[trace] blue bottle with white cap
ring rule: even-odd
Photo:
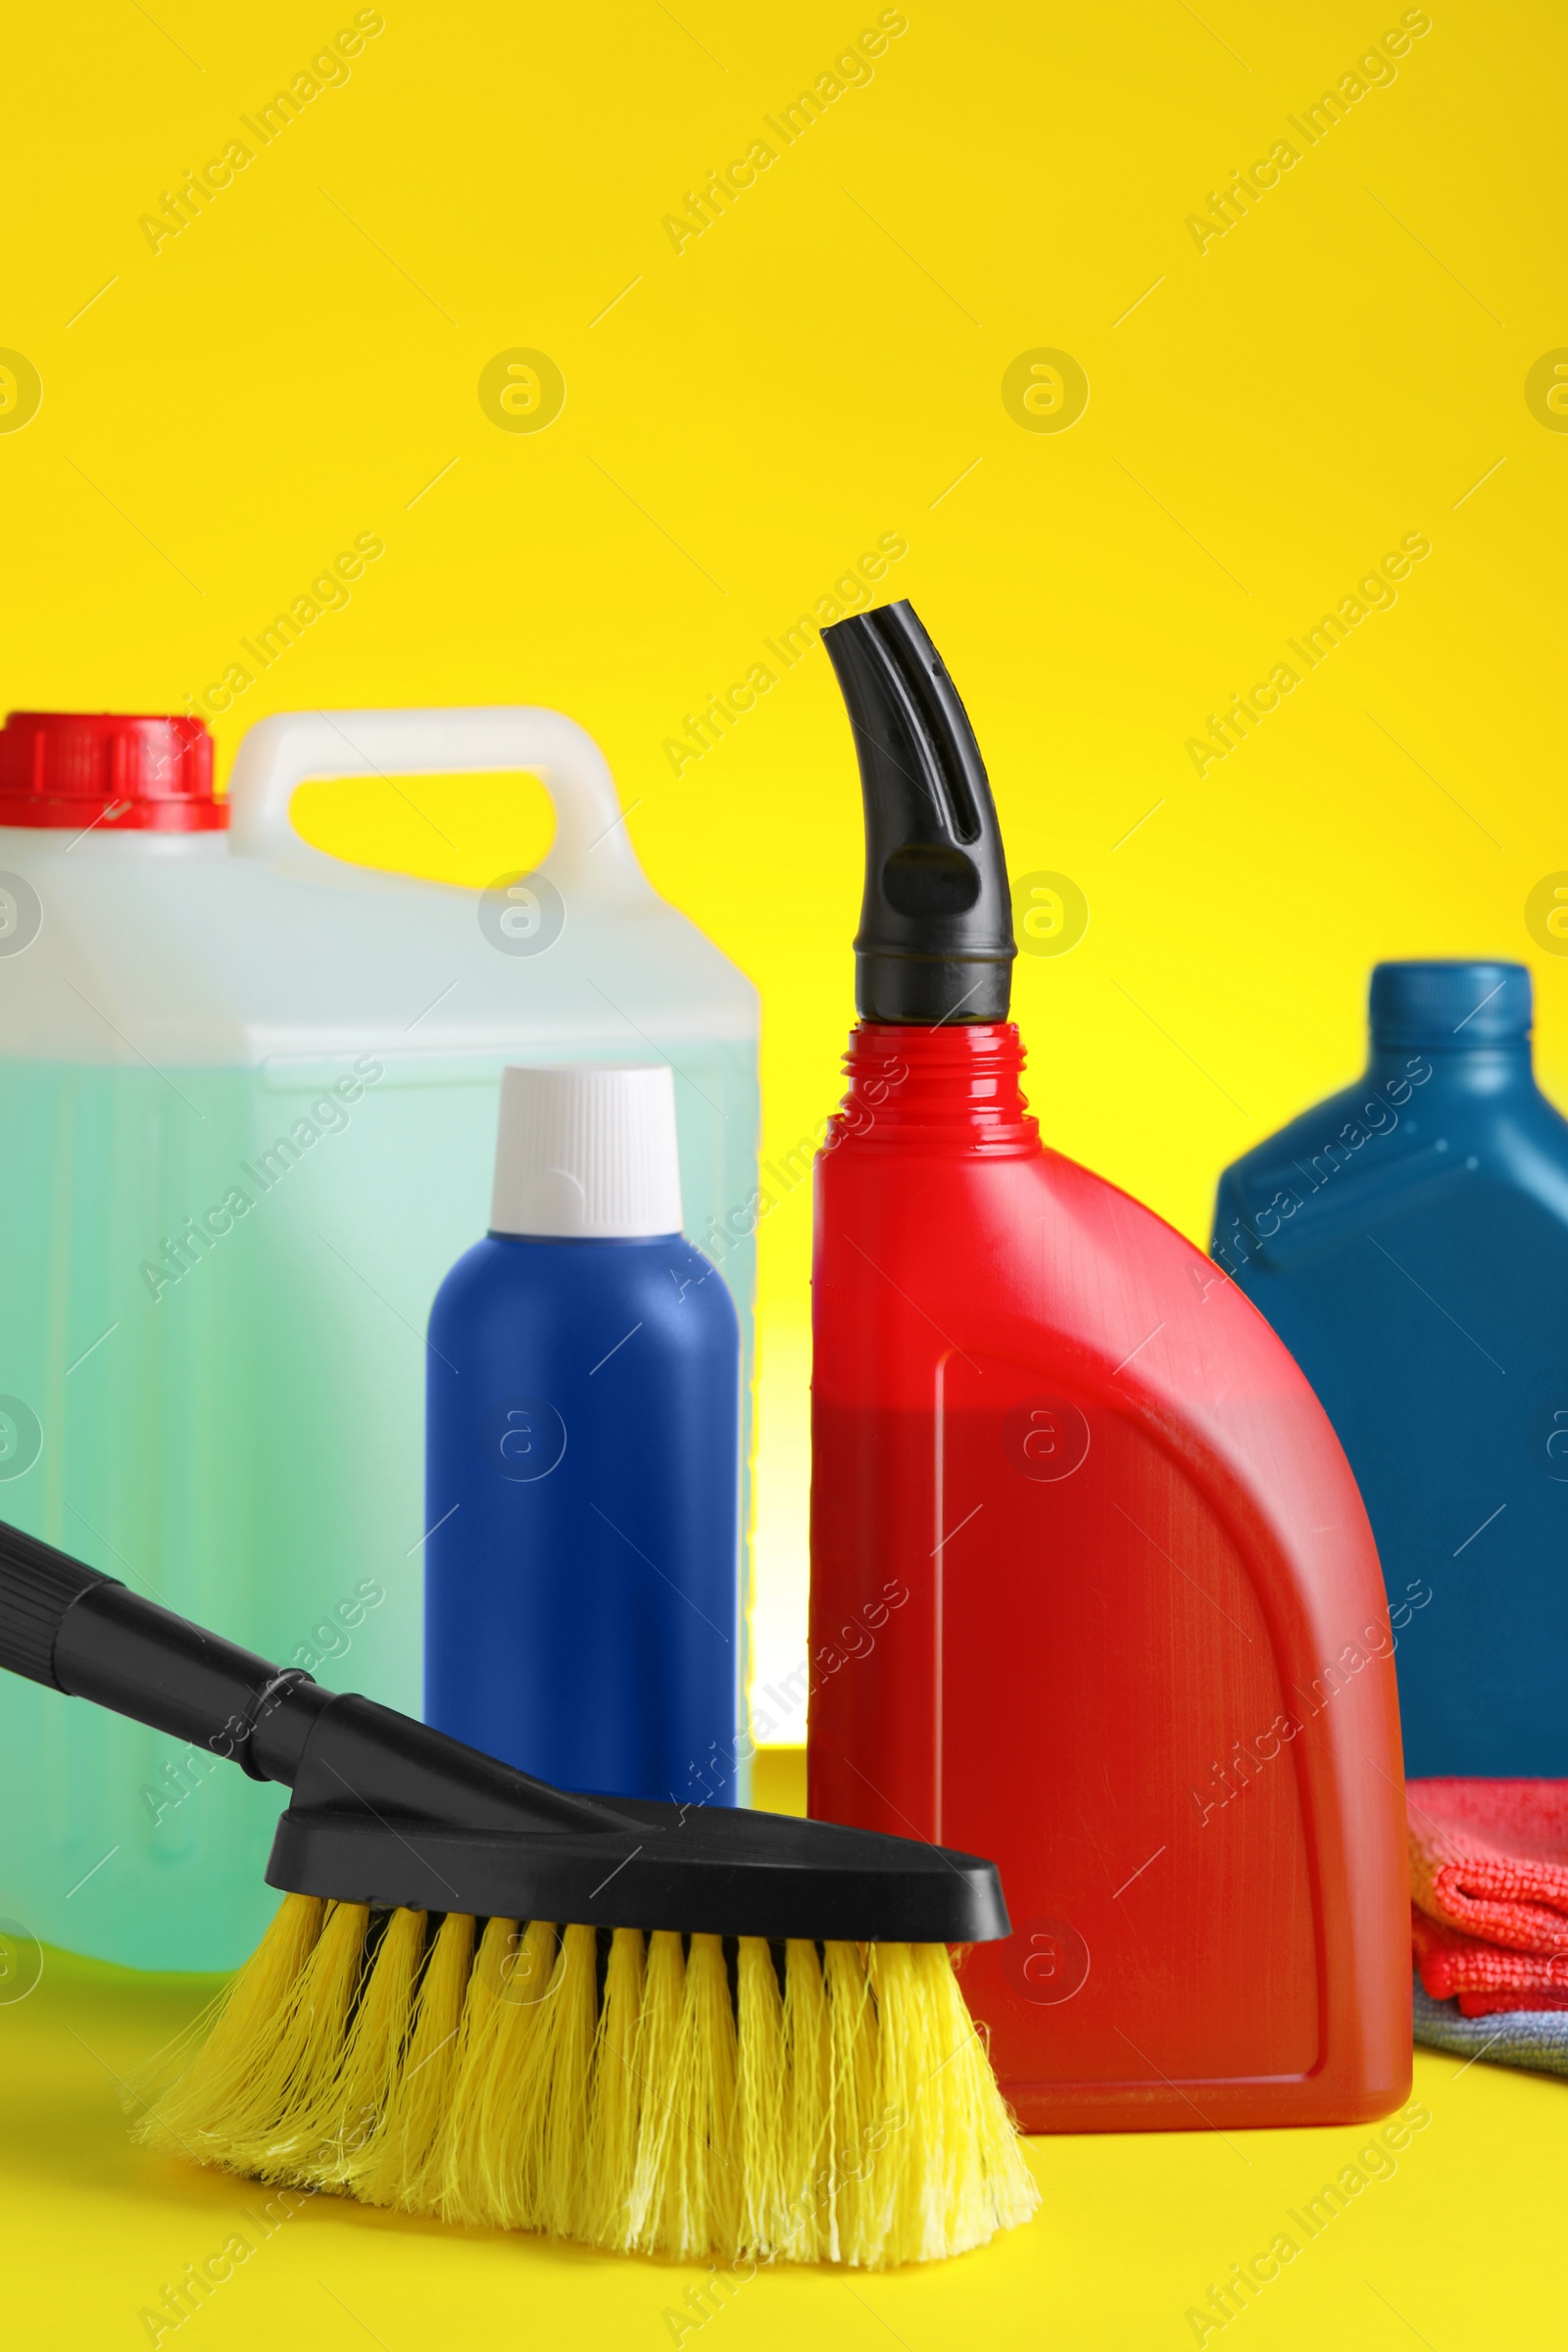
[[[1568,1773],[1568,1122],[1541,1094],[1532,1071],[1532,977],[1524,965],[1488,961],[1404,961],[1380,963],[1371,976],[1371,1055],[1363,1077],[1236,1161],[1220,1182],[1211,1252],[1273,1324],[1319,1394],[1358,1481],[1381,1553],[1395,1632],[1406,1767],[1411,1776],[1561,1777]],[[1364,1661],[1359,1627],[1346,1626],[1344,1644],[1317,1679],[1329,1694]]]
[[[454,1265],[436,1295],[428,1330],[425,1583],[425,1718],[436,1727],[560,1787],[695,1804],[738,1801],[741,1362],[738,1316],[721,1272],[683,1237],[672,1077],[668,1065],[508,1067],[503,1076],[491,1231]]]

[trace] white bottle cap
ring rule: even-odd
[[[491,1230],[503,1234],[544,1237],[621,1238],[677,1233],[683,1224],[672,1074],[668,1064],[624,1066],[580,1063],[551,1066],[508,1066],[503,1070]]]

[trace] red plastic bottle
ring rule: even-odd
[[[1043,1147],[1019,1087],[1024,1053],[1005,1015],[1011,941],[1004,869],[985,772],[957,699],[913,612],[896,605],[825,633],[856,724],[867,812],[868,864],[848,1097],[816,1168],[809,1808],[813,1816],[932,1838],[999,1862],[1014,1933],[967,1955],[962,1983],[1025,2130],[1178,2129],[1372,2120],[1406,2096],[1411,2071],[1403,1802],[1392,1634],[1373,1538],[1345,1455],[1306,1382],[1271,1329],[1226,1277],[1171,1228],[1107,1183]]]

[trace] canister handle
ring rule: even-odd
[[[562,713],[539,706],[312,710],[277,712],[255,723],[239,744],[229,781],[230,842],[238,854],[341,868],[341,861],[308,846],[294,829],[290,811],[293,794],[303,782],[362,776],[525,771],[538,775],[554,805],[558,830],[543,868],[560,884],[608,896],[646,899],[654,896],[630,844],[615,787],[604,756],[586,731]]]

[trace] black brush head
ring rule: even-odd
[[[294,1792],[277,1830],[266,1879],[276,1889],[396,1908],[687,1933],[861,1941],[972,1942],[1006,1936],[1009,1927],[995,1865],[964,1853],[859,1830],[746,1810],[597,1797],[564,1792],[359,1694],[332,1695],[300,1671],[282,1671],[17,1529],[0,1524],[0,1666],[201,1745]]]
[[[294,1800],[279,1822],[267,1878],[278,1889],[437,1911],[730,1936],[952,1943],[988,1940],[1009,1933],[996,1866],[935,1845],[798,1818],[734,1808],[567,1795],[446,1737],[356,1696],[342,1696],[317,1715],[296,1776]]]

